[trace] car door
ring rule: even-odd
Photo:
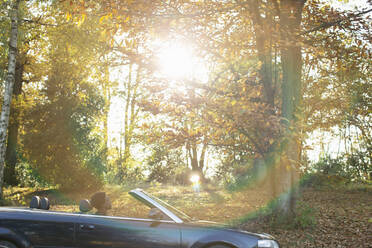
[[[76,239],[78,247],[83,248],[96,248],[100,247],[127,248],[179,248],[181,241],[181,235],[176,223],[171,221],[153,220],[140,219],[117,217],[90,215],[82,214],[79,218],[76,235]]]
[[[75,224],[78,219],[78,215],[65,213],[54,212],[34,210],[30,210],[28,211],[16,211],[8,214],[6,218],[2,220],[2,226],[21,234],[36,248],[41,247],[45,248],[50,247],[56,248],[57,247],[65,248],[75,247]]]

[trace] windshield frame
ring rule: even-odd
[[[151,208],[156,208],[158,209],[175,222],[178,223],[189,222],[193,220],[193,219],[181,211],[162,200],[154,196],[153,196],[146,192],[141,189],[134,189],[129,192],[130,195],[144,204],[150,207]]]

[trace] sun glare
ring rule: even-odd
[[[204,64],[201,59],[196,56],[191,46],[181,43],[175,43],[169,44],[163,44],[159,50],[158,57],[158,61],[159,71],[161,75],[168,78],[172,80],[187,79],[191,80],[197,78],[202,81],[206,81],[208,73]]]
[[[183,78],[192,76],[193,68],[193,57],[191,49],[183,45],[175,44],[167,48],[162,49],[162,50],[159,54],[159,58],[160,72],[166,76],[172,78]]]

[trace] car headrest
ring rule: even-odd
[[[30,208],[41,209],[45,210],[49,210],[50,206],[50,203],[48,198],[47,197],[33,196],[31,199],[30,204]]]
[[[39,209],[41,205],[41,200],[39,196],[33,196],[31,199],[30,204],[30,208],[34,208]]]
[[[90,204],[91,202],[92,207],[99,209],[102,209],[100,208],[104,207],[106,199],[106,193],[104,192],[95,192],[91,197]]]
[[[47,210],[49,210],[50,206],[50,203],[48,198],[46,197],[41,197],[40,202],[40,209]]]
[[[80,201],[79,208],[81,212],[87,212],[91,210],[92,210],[92,206],[89,200],[88,199],[84,199]]]

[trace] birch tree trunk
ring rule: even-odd
[[[17,49],[18,33],[19,11],[18,12],[20,0],[15,0],[11,12],[11,32],[9,46],[8,71],[8,73],[6,78],[4,94],[2,109],[0,119],[0,199],[3,198],[3,191],[2,189],[3,185],[4,173],[5,159],[6,143],[7,131],[9,120],[11,102],[14,83],[15,77],[16,61]]]
[[[4,178],[4,182],[9,185],[14,186],[18,185],[18,181],[16,175],[17,155],[18,137],[20,122],[19,117],[20,119],[21,110],[17,103],[22,92],[23,80],[24,62],[20,63],[20,58],[21,54],[16,55],[18,58],[16,64],[15,79],[13,89],[13,96],[12,94],[13,101],[10,108],[10,115],[7,134],[7,143],[5,159]]]

